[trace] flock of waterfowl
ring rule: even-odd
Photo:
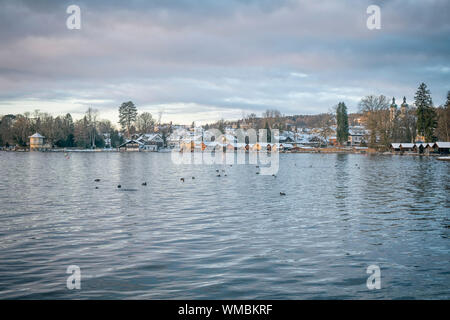
[[[120,189],[124,191],[137,191],[137,189],[122,189],[122,185],[120,183],[118,186],[117,184],[117,189]],[[147,182],[143,182],[142,184],[141,182],[141,186],[147,186]],[[98,179],[94,179],[94,182],[99,182],[102,180],[97,178]],[[95,186],[95,189],[99,189],[99,187],[97,186]]]
[[[225,177],[227,176],[226,172],[223,168],[221,171],[219,169],[216,169],[217,177],[221,177],[222,175],[219,173],[222,172],[223,176]],[[137,189],[122,189],[122,187],[119,183],[119,185],[117,185],[117,189],[120,189],[124,191],[137,191]],[[180,180],[183,184],[185,182],[185,178],[181,176]],[[102,180],[98,178],[97,178],[93,180],[95,181],[93,182],[99,182]],[[142,181],[141,186],[147,186],[147,182],[143,182]],[[280,191],[280,196],[285,196],[286,194],[287,193],[281,192]],[[276,178],[276,175],[274,174],[271,175],[275,178]],[[258,172],[257,170],[256,174],[260,174],[259,170]],[[194,178],[196,177],[192,176],[192,180],[196,179]],[[99,189],[98,185],[97,187],[96,185],[95,189]],[[259,169],[259,167],[257,164],[256,168]],[[229,166],[232,167],[232,165]]]

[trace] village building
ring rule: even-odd
[[[285,144],[280,143],[279,148],[280,151],[287,151],[293,149],[294,147],[293,145],[288,143],[283,143]]]
[[[441,154],[449,154],[450,152],[450,142],[436,142],[433,144],[429,144],[433,152]]]
[[[30,151],[40,151],[44,150],[44,138],[46,138],[38,133],[36,133],[29,137],[30,142]]]
[[[157,134],[144,134],[135,140],[141,143],[142,143],[141,149],[145,151],[157,151],[164,146],[164,141],[160,134],[156,133]]]
[[[282,136],[279,137],[279,142],[282,143],[291,143],[295,142],[294,137],[282,135]]]
[[[428,145],[428,143],[415,143],[413,149],[413,151],[420,154],[424,153]]]
[[[261,145],[258,143],[256,143],[252,145],[250,149],[252,151],[260,151],[261,149]]]
[[[403,152],[414,152],[415,144],[413,143],[401,143],[400,146],[400,151]]]
[[[128,140],[119,146],[119,151],[126,152],[139,152],[141,148],[143,145],[143,143],[136,140]]]
[[[400,149],[401,143],[391,143],[390,148],[391,151],[394,152],[399,152],[402,150]]]
[[[235,151],[235,145],[230,143],[229,142],[226,146],[226,150],[227,152],[234,151]]]
[[[174,139],[173,137],[171,138],[167,141],[167,147],[171,149],[179,149],[180,147],[180,139]]]
[[[334,134],[333,136],[328,137],[328,145],[335,146],[339,145],[338,144],[337,138]]]
[[[112,144],[111,143],[111,137],[110,133],[103,133],[102,135],[105,142],[105,148],[111,148]]]
[[[450,142],[440,142],[424,143],[420,142],[418,143],[391,143],[390,148],[391,152],[408,153],[412,153],[423,154],[421,153],[430,154],[450,154]]]
[[[354,126],[349,128],[348,144],[351,146],[359,146],[363,143],[365,142],[365,137],[367,133],[364,127],[358,126]]]

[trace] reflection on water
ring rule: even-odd
[[[449,164],[428,157],[300,154],[281,154],[278,177],[257,175],[255,165],[212,166],[171,164],[170,154],[140,153],[73,153],[69,159],[58,153],[1,153],[2,175],[0,182],[0,298],[82,298],[223,299],[314,299],[331,298],[346,299],[403,298],[450,299],[450,270]],[[366,267],[372,264],[381,266],[382,289],[369,291],[366,286]],[[81,290],[66,289],[66,267],[73,264],[81,267]],[[226,170],[227,176],[217,177],[215,169]]]

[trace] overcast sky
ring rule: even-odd
[[[425,82],[431,90],[435,105],[442,104],[450,87],[450,0],[396,1],[363,1],[218,0],[100,1],[0,0],[0,114],[17,113],[38,109],[57,115],[70,112],[78,119],[89,106],[99,109],[100,117],[117,122],[118,107],[122,102],[132,100],[140,112],[149,111],[156,117],[159,110],[164,111],[162,121],[172,121],[176,123],[203,123],[221,119],[236,119],[254,111],[259,116],[265,109],[277,109],[286,114],[315,114],[328,111],[340,101],[345,101],[351,111],[356,111],[359,99],[367,94],[384,94],[400,101],[404,95],[410,103],[420,82]],[[71,3],[81,7],[81,30],[70,30],[66,28],[67,8]],[[368,30],[366,9],[371,3],[381,6],[381,30]]]

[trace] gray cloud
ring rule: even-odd
[[[71,111],[80,114],[90,105],[97,107],[105,116],[113,118],[118,105],[123,101],[131,99],[143,110],[155,111],[165,108],[167,120],[182,122],[188,119],[214,120],[223,116],[239,118],[243,111],[259,113],[268,108],[276,108],[286,114],[326,112],[339,101],[346,101],[352,110],[356,110],[357,102],[362,96],[373,93],[399,97],[405,95],[411,100],[419,83],[425,81],[431,88],[435,103],[442,103],[450,84],[450,24],[446,15],[450,8],[449,1],[320,1],[159,1],[132,1],[125,4],[121,1],[0,1],[0,113],[21,112],[35,107],[55,113]],[[67,30],[65,9],[70,4],[79,4],[82,12],[82,31]],[[378,2],[381,7],[382,30],[373,31],[366,29],[367,5]]]

